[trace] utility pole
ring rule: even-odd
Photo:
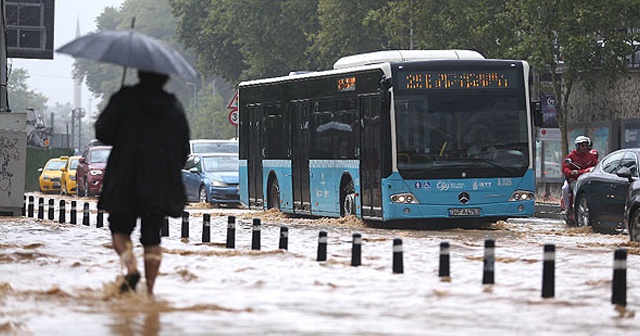
[[[7,54],[6,52],[7,48],[5,34],[4,30],[5,24],[5,5],[4,0],[0,0],[0,27],[2,35],[2,38],[0,38],[0,112],[10,112],[8,104],[7,79]]]

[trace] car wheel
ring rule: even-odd
[[[273,179],[275,180],[270,183],[268,192],[267,209],[275,209],[280,210],[280,195],[279,186],[277,180]]]
[[[629,223],[628,232],[631,241],[640,241],[640,209],[635,209],[631,217],[631,219]]]
[[[67,195],[66,185],[64,184],[62,184],[60,194],[63,195]]]
[[[585,226],[592,226],[590,215],[590,211],[587,196],[585,195],[580,195],[575,205],[575,217],[578,227]]]
[[[351,180],[343,186],[341,193],[342,197],[341,198],[341,217],[345,217],[356,214],[356,206],[355,193],[355,189]]]
[[[205,203],[208,201],[207,198],[206,190],[204,186],[201,186],[199,190],[199,202],[201,203]]]

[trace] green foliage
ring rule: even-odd
[[[7,89],[9,101],[9,106],[12,111],[21,112],[25,112],[28,107],[33,109],[38,112],[44,111],[48,98],[42,94],[33,90],[28,87],[27,82],[29,75],[26,69],[19,68],[13,68],[9,73],[7,84]]]
[[[189,114],[189,119],[191,126],[191,139],[229,139],[236,136],[236,127],[229,122],[228,117],[230,111],[227,108],[228,102],[224,99],[213,89],[213,85],[208,85],[199,92],[198,99],[198,106],[194,113]]]

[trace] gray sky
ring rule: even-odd
[[[73,81],[72,77],[73,59],[69,56],[54,52],[54,60],[9,59],[15,68],[24,68],[29,72],[30,78],[28,82],[29,87],[49,98],[47,105],[52,106],[57,102],[62,103],[73,103]],[[80,31],[82,35],[96,30],[96,19],[106,6],[119,7],[126,0],[55,0],[54,43],[54,50],[72,40],[76,37],[76,28],[79,21]],[[98,101],[92,97],[83,83],[82,100],[82,106],[88,111],[94,111]]]

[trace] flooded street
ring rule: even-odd
[[[568,335],[630,335],[639,329],[640,289],[640,244],[629,243],[627,236],[594,233],[584,228],[569,228],[561,221],[550,219],[513,219],[479,229],[406,230],[369,228],[356,219],[312,219],[289,218],[274,212],[190,207],[189,238],[181,238],[182,220],[178,218],[169,221],[169,237],[163,237],[164,256],[156,286],[156,297],[152,300],[144,295],[143,280],[135,294],[117,295],[117,278],[121,273],[119,260],[111,248],[108,228],[96,228],[96,211],[92,211],[90,225],[59,224],[55,219],[0,217],[0,334],[5,335],[420,335]],[[611,304],[614,250],[627,248],[627,309]],[[555,298],[541,298],[543,244],[556,245]],[[482,284],[485,239],[495,239],[495,284]],[[440,243],[445,241],[451,244],[450,278],[438,278]],[[396,275],[393,271],[393,238],[402,238],[404,272]],[[353,233],[362,233],[362,266],[351,267]],[[235,249],[226,248],[228,215],[237,216]],[[317,262],[318,235],[321,230],[328,232],[327,261]],[[260,250],[252,250],[252,218],[262,218]],[[211,214],[211,243],[202,243],[203,213]],[[288,250],[277,249],[282,225],[289,228]],[[141,267],[142,251],[137,230],[133,235],[136,254]]]

